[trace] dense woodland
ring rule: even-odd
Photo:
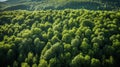
[[[119,67],[120,65],[120,11],[93,11],[83,9],[77,10],[73,10],[67,9],[65,10],[51,10],[31,11],[22,11],[18,10],[14,11],[8,11],[0,12],[0,67],[52,67]]]
[[[81,8],[92,10],[120,10],[120,0],[8,0],[4,2],[0,2],[0,11],[13,10],[45,10],[52,9],[57,10],[55,9],[59,10],[68,8],[71,9],[81,9]]]

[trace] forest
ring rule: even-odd
[[[100,10],[96,10],[76,9],[77,10],[71,9],[67,9],[63,10],[48,10],[32,11],[24,10],[4,11],[0,12],[0,67],[119,67],[120,65],[120,11],[111,11],[103,10],[105,11]]]
[[[8,0],[4,2],[0,2],[0,11],[4,11],[15,10],[31,10],[29,11],[38,10],[46,10],[50,9],[55,10],[59,10],[63,9],[62,10],[67,8],[68,10],[68,8],[71,9],[82,9],[97,10],[120,10],[120,0]]]

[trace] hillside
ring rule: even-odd
[[[0,12],[0,67],[79,67],[119,67],[120,65],[120,11],[103,11],[83,10],[85,9],[77,10],[71,10],[68,9],[64,10],[51,10],[31,11],[23,11],[19,10],[15,11],[8,11]]]
[[[40,10],[55,9],[59,10],[64,9],[80,9],[82,8],[92,10],[119,10],[120,8],[120,0],[9,0],[5,2],[1,2],[5,4],[0,4],[0,8],[1,6],[0,10]]]

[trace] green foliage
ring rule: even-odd
[[[72,38],[70,34],[68,33],[64,34],[63,35],[62,40],[66,43],[70,43]]]
[[[79,10],[65,9],[67,10],[50,10],[30,11],[17,10],[15,11],[6,11],[0,12],[0,67],[8,67],[6,66],[13,67],[79,67],[115,67],[120,66],[119,62],[120,58],[120,23],[119,25],[120,17],[120,11],[97,11],[81,9]],[[58,0],[62,3],[66,1],[67,0]],[[73,1],[71,0],[67,1],[69,2]],[[89,1],[91,0],[86,0]],[[96,1],[98,0],[93,0]]]
[[[93,28],[94,27],[94,23],[89,20],[83,20],[81,24],[81,26]]]
[[[49,61],[49,66],[47,67],[60,67],[59,60],[56,58],[51,58]]]
[[[91,67],[100,67],[100,61],[98,59],[92,58],[91,61]]]
[[[26,62],[29,64],[34,64],[32,63],[33,57],[33,53],[29,52],[28,55],[29,56],[25,59],[25,63]]]
[[[13,67],[18,67],[18,62],[16,61],[13,62]]]
[[[42,59],[40,61],[40,65],[39,63],[38,67],[43,67],[41,66],[45,67],[48,67],[48,64],[46,60]]]
[[[79,9],[83,8],[93,10],[116,10],[120,9],[120,1],[118,0],[68,0],[70,1],[64,0],[58,0],[60,1],[52,0],[18,0],[20,1],[16,0],[9,0],[5,2],[1,2],[0,4],[1,10],[39,10],[43,9],[41,10],[54,9],[67,9],[65,8],[74,9]],[[51,21],[50,19],[49,21]],[[46,4],[48,5],[45,5]]]
[[[63,47],[59,44],[61,43],[56,42],[58,43],[56,43],[53,45],[52,45],[50,49],[48,49],[44,55],[44,59],[49,60],[49,59],[59,55],[63,50]]]
[[[77,39],[73,39],[71,42],[71,45],[74,47],[78,47],[80,43],[79,40],[80,39],[75,38]]]
[[[30,67],[27,63],[23,62],[21,65],[21,67]]]
[[[87,55],[84,57],[81,53],[79,54],[72,59],[71,66],[74,67],[80,66],[81,67],[81,66],[86,67],[90,65],[90,57],[91,56]]]

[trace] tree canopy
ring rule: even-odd
[[[20,10],[10,11],[6,11],[0,12],[0,67],[51,67],[79,67],[77,66],[84,67],[116,67],[120,66],[120,11],[99,11],[101,10],[96,11],[81,9],[77,10],[67,9],[65,10],[45,10],[35,11],[33,14],[33,11],[26,11]]]

